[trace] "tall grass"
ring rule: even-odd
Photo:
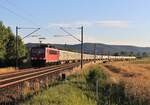
[[[64,81],[57,81],[56,85],[54,86],[49,86],[51,87],[47,90],[45,90],[32,98],[33,99],[28,100],[24,103],[21,104],[23,105],[149,105],[147,101],[145,100],[140,100],[134,97],[130,96],[127,95],[125,91],[125,87],[123,83],[118,83],[116,84],[111,82],[108,76],[109,75],[106,75],[100,67],[99,65],[89,65],[85,67],[84,68],[82,71],[72,75],[68,76],[66,80]],[[99,84],[98,87],[98,100],[96,100],[96,83],[97,79]]]
[[[76,87],[74,87],[68,83],[60,83],[60,84],[54,87],[51,87],[47,90],[43,92],[38,95],[33,97],[32,99],[28,101],[21,105],[95,105],[96,101],[89,98],[85,95],[84,94],[82,90]]]

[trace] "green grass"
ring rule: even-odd
[[[82,90],[77,87],[73,86],[75,85],[70,85],[70,83],[66,83],[68,82],[64,83],[61,83],[58,85],[54,87],[51,87],[47,90],[43,92],[38,95],[33,97],[32,99],[27,102],[21,105],[95,105],[95,103],[96,103],[94,99],[91,99],[86,96]]]
[[[88,90],[85,75],[87,75],[87,72],[85,72],[81,74],[83,75],[76,74],[68,77],[67,78],[65,81],[57,81],[54,86],[50,86],[50,88],[46,90],[45,90],[37,95],[32,97],[32,98],[28,100],[21,104],[22,105],[96,105],[95,94],[93,91],[94,90]]]

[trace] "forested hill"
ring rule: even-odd
[[[150,54],[150,47],[139,47],[135,46],[119,45],[110,45],[106,44],[96,43],[96,53],[99,54],[104,54],[119,55],[137,55],[139,56],[145,54],[143,55]],[[61,49],[64,49],[72,51],[80,52],[80,44],[71,45],[59,44],[51,44],[50,46]],[[93,43],[84,43],[84,52],[87,53],[92,53],[94,52],[94,48],[95,44]],[[28,43],[27,46],[29,47],[33,46],[37,46],[39,44],[35,43]]]

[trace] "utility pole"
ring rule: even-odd
[[[55,37],[60,36],[70,36],[77,40],[81,43],[81,50],[80,48],[81,52],[80,50],[81,56],[81,61],[80,59],[81,65],[81,71],[83,67],[83,33],[84,35],[83,30],[83,26],[77,28],[81,30],[81,39],[79,39],[72,34],[67,31],[62,27],[59,28],[64,32],[68,34],[66,35],[55,35]]]
[[[94,64],[96,61],[96,42],[94,45]]]
[[[18,29],[19,29],[17,25],[16,27],[16,66],[15,68],[17,71],[18,67]]]
[[[100,81],[96,80],[96,97],[97,105],[99,105],[99,88],[98,90],[99,86],[99,83],[98,82]]]
[[[16,65],[15,69],[17,70],[19,66],[19,61],[18,63],[19,55],[18,49],[19,47],[18,42],[19,42],[18,38],[19,34],[18,36],[19,30],[20,29],[36,29],[34,31],[22,38],[22,39],[26,39],[24,38],[28,37],[39,30],[41,29],[39,28],[24,28],[16,26],[16,62],[14,63],[16,63],[15,67]]]
[[[65,41],[65,44],[64,49],[67,50],[67,45]]]
[[[103,60],[104,54],[104,49],[102,49],[101,54],[102,58],[100,59]]]
[[[108,51],[108,62],[110,59],[110,51]]]
[[[83,26],[81,26],[81,71],[83,67]]]

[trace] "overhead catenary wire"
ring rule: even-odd
[[[66,33],[74,38],[80,42],[82,41],[67,31],[62,27],[59,28]]]
[[[5,10],[6,10],[10,13],[16,16],[25,21],[33,24],[34,25],[36,25],[36,23],[35,23],[31,20],[23,16],[12,10],[8,8],[7,7],[0,4],[0,7]]]
[[[9,0],[2,0],[8,3],[7,4],[11,5],[12,6],[18,10],[22,10],[23,12],[24,13],[29,16],[33,16],[28,10],[28,12],[23,8],[21,8],[21,7],[17,5],[13,2]]]
[[[45,30],[45,34],[47,35],[51,35],[49,33],[50,30],[41,26],[42,25],[38,24],[29,18],[26,17],[31,17],[31,15],[34,16],[30,13],[26,12],[26,10],[22,8],[18,7],[18,5],[17,5],[11,1],[11,2],[8,0],[3,0],[6,2],[10,5],[11,5],[17,9],[18,10],[22,10],[25,12],[23,13],[27,15],[25,16],[24,16],[13,10],[1,4],[0,5],[1,8],[16,16],[23,20],[24,21],[25,21],[33,25],[35,26],[33,27],[40,27],[40,30],[43,30],[41,29]],[[76,37],[74,36],[64,29],[61,29],[65,32],[68,33],[68,34],[76,39],[81,42],[81,40],[80,40]]]
[[[39,28],[38,28],[32,32],[21,39],[24,39],[29,36],[38,31],[39,30],[41,29]]]
[[[23,21],[25,21],[35,26],[34,27],[40,27],[40,29],[44,29],[49,36],[49,30],[47,28],[42,27],[40,24],[37,24],[36,22],[33,21],[34,21],[26,17],[26,16],[30,17],[31,15],[29,15],[29,13],[25,12],[25,10],[21,8],[21,10],[23,10],[25,14],[26,13],[26,16],[21,15],[15,11],[11,9],[8,8],[8,7],[4,6],[4,5],[0,4],[0,8],[4,9],[4,10],[8,11],[10,13],[23,20]],[[10,5],[17,7],[18,6],[13,3],[7,0],[4,0],[7,1]],[[20,8],[19,8],[20,9]]]

